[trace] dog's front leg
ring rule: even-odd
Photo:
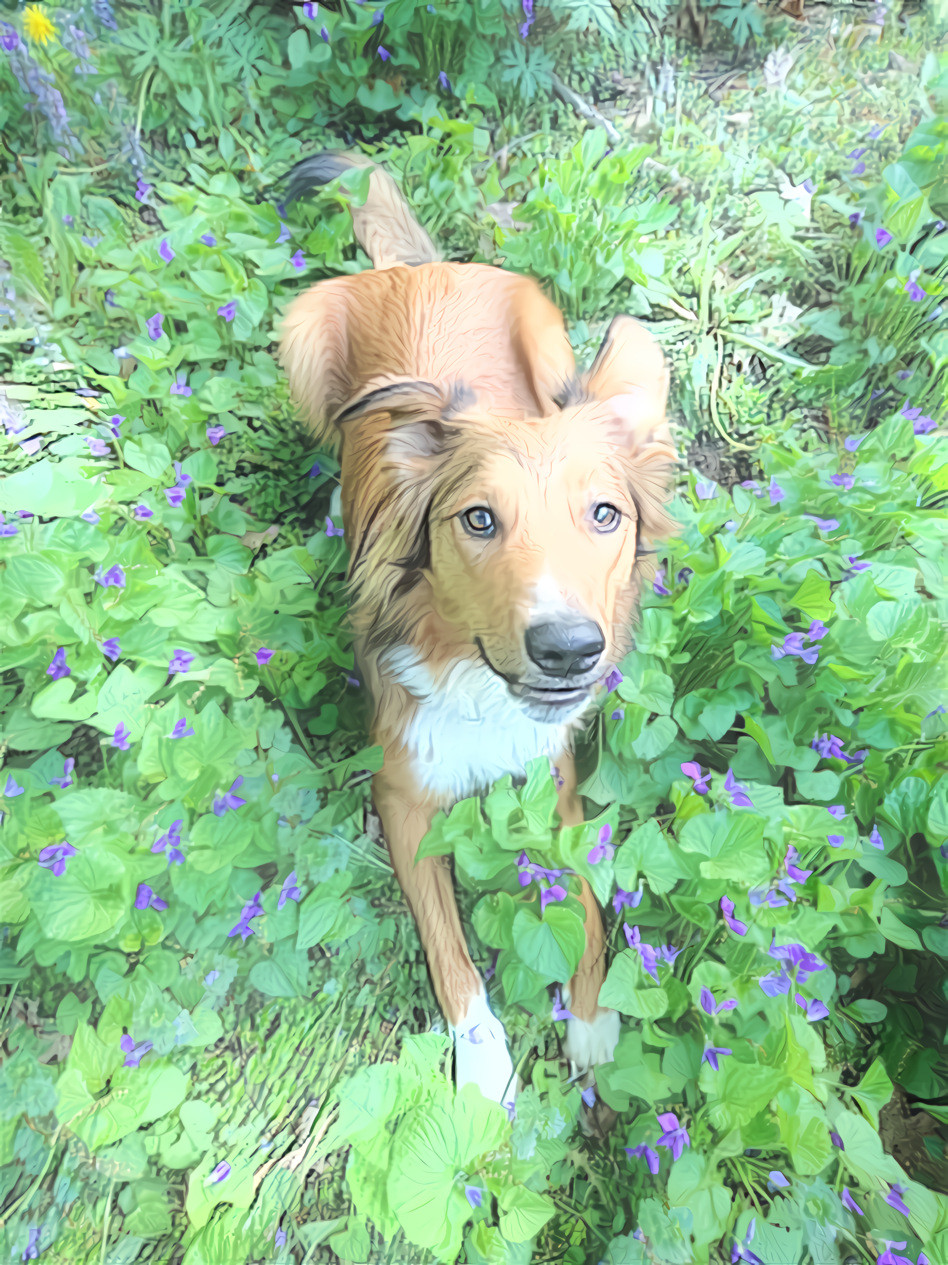
[[[566,1003],[574,1018],[567,1020],[567,1032],[564,1050],[570,1062],[573,1075],[582,1074],[598,1064],[611,1061],[618,1041],[620,1026],[617,1011],[599,1006],[599,994],[606,972],[604,936],[601,912],[587,880],[581,879],[580,899],[585,912],[586,945],[581,959],[569,984]],[[564,826],[578,825],[583,821],[582,805],[576,788],[575,764],[571,753],[560,755],[557,765],[562,784],[558,784],[558,810]]]
[[[415,858],[439,805],[415,786],[410,767],[397,751],[386,750],[384,768],[373,780],[373,799],[380,818],[395,873],[416,922],[438,1002],[448,1022],[455,1049],[455,1077],[458,1088],[473,1082],[487,1098],[507,1106],[513,1102],[515,1094],[514,1074],[504,1027],[490,1009],[484,984],[471,959],[459,917],[449,863],[446,857]]]

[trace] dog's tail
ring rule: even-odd
[[[388,174],[363,155],[342,150],[325,150],[295,165],[291,172],[287,197],[288,202],[303,196],[315,187],[326,184],[349,169],[366,167],[371,169],[368,195],[363,206],[349,206],[356,239],[370,257],[376,270],[398,264],[420,264],[439,261],[442,257],[432,240],[416,219],[405,197]]]

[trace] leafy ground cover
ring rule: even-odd
[[[948,849],[943,672],[948,65],[935,12],[836,5],[803,24],[753,4],[688,5],[681,15],[585,0],[363,5],[128,4],[9,9],[0,28],[4,291],[0,314],[0,985],[0,1227],[7,1259],[61,1262],[585,1262],[942,1263],[948,1261],[946,993]],[[673,412],[682,453],[675,539],[662,553],[635,639],[582,753],[588,823],[557,835],[553,781],[541,766],[438,819],[425,847],[453,855],[465,919],[512,1038],[525,1086],[512,1126],[500,1108],[454,1092],[444,1070],[448,1049],[415,932],[364,809],[373,751],[347,633],[336,463],[307,445],[272,354],[285,301],[317,278],[364,268],[345,207],[359,181],[286,209],[283,176],[305,152],[338,143],[364,143],[403,181],[422,220],[456,259],[484,259],[538,275],[568,314],[581,361],[616,310],[648,318],[674,362]],[[585,1105],[560,1056],[562,988],[583,948],[574,874],[588,877],[606,910],[612,960],[603,998],[625,1016],[620,1047]],[[618,139],[556,95],[561,79],[596,107]],[[588,1102],[618,1116],[605,1137],[589,1136]]]

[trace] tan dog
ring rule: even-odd
[[[615,318],[589,372],[578,378],[563,319],[532,279],[485,265],[444,263],[391,178],[366,160],[334,150],[307,160],[294,169],[290,198],[355,166],[372,166],[367,202],[351,209],[356,238],[373,260],[375,271],[321,281],[290,305],[282,330],[281,355],[293,396],[313,426],[318,443],[339,443],[356,658],[375,705],[372,739],[384,749],[384,768],[374,778],[373,795],[398,880],[415,917],[437,995],[455,1042],[457,1084],[473,1082],[495,1101],[512,1102],[513,1072],[504,1029],[493,1013],[465,942],[446,858],[415,859],[435,813],[546,754],[560,771],[559,812],[565,825],[582,822],[570,741],[590,709],[594,688],[628,648],[642,538],[665,534],[672,526],[662,507],[675,454],[665,420],[668,374],[661,350],[644,327],[625,315]],[[585,880],[581,882],[587,946],[565,996],[572,1013],[565,1047],[575,1074],[611,1059],[619,1035],[618,1015],[597,1005],[605,970],[601,914]]]

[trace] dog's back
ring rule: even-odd
[[[331,150],[304,161],[295,168],[288,197],[296,197],[354,167],[370,166],[369,192],[363,207],[350,207],[356,238],[373,261],[375,271],[323,281],[295,300],[288,309],[282,331],[281,355],[296,398],[322,444],[334,440],[334,414],[362,392],[392,382],[417,380],[474,391],[483,407],[502,409],[510,415],[532,416],[548,414],[570,389],[575,365],[561,314],[532,279],[487,265],[444,263],[392,178],[364,158]]]

